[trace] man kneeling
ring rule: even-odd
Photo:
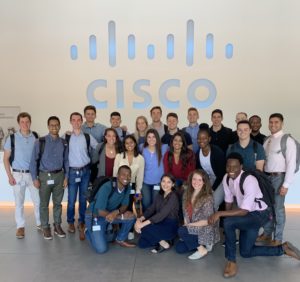
[[[225,217],[224,221],[225,243],[225,256],[228,260],[224,271],[224,277],[228,278],[235,276],[237,272],[236,255],[236,228],[240,231],[239,241],[240,251],[240,255],[245,258],[249,258],[255,256],[280,256],[284,254],[300,260],[300,251],[290,243],[286,242],[278,246],[256,246],[255,243],[259,229],[270,219],[270,212],[268,207],[265,202],[261,200],[263,196],[256,178],[251,175],[247,176],[243,184],[244,194],[240,188],[240,180],[243,172],[242,168],[243,160],[240,154],[236,153],[232,153],[227,156],[226,170],[227,174],[223,177],[223,183],[225,195],[226,210],[217,212],[210,217],[208,221],[211,224],[215,223],[221,217]],[[233,210],[233,205],[234,197],[236,197],[237,204],[237,208]]]
[[[103,184],[99,189],[95,197],[95,201],[89,207],[88,211],[93,214],[93,219],[86,223],[87,230],[86,233],[86,238],[97,253],[105,253],[108,249],[108,239],[106,235],[108,224],[120,224],[121,226],[116,238],[116,243],[123,247],[131,248],[136,246],[125,241],[128,236],[128,234],[135,222],[135,218],[132,212],[126,211],[129,203],[130,188],[128,184],[129,184],[131,177],[131,169],[125,165],[119,168],[116,181],[109,181]]]

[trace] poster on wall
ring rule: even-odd
[[[3,151],[3,147],[6,139],[10,134],[15,133],[18,127],[17,118],[17,117],[20,112],[20,107],[18,106],[0,106],[0,151]]]

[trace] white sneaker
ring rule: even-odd
[[[208,252],[207,251],[202,254],[198,251],[195,252],[187,258],[191,259],[189,260],[195,260],[200,259],[205,256],[206,256]]]
[[[133,240],[135,237],[133,232],[129,232],[128,235],[128,240]]]
[[[209,244],[207,245],[206,246],[206,250],[209,252],[211,252],[213,248],[213,244]]]

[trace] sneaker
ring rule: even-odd
[[[52,240],[53,238],[51,233],[51,229],[49,226],[48,228],[44,228],[43,231],[43,235],[44,239],[48,240]]]
[[[42,231],[42,226],[41,225],[37,225],[36,227],[38,231]]]
[[[128,240],[133,240],[135,238],[134,233],[135,232],[129,232],[128,235]]]
[[[187,257],[191,260],[197,260],[202,258],[208,254],[208,253],[207,251],[202,253],[202,255],[197,249],[197,251],[192,254],[193,255],[191,255]]]
[[[69,223],[68,228],[68,232],[71,233],[75,233],[75,227],[74,223]]]
[[[16,238],[21,239],[23,239],[25,235],[25,228],[23,227],[19,228],[18,228],[16,232]]]
[[[61,225],[59,224],[54,224],[54,234],[61,238],[65,238],[66,236],[66,234],[61,227]]]

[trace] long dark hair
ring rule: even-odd
[[[160,187],[159,194],[163,195],[164,193],[164,192],[161,186],[161,181],[162,183],[163,178],[167,177],[171,180],[172,184],[173,182],[172,191],[175,191],[176,189],[176,181],[175,177],[171,174],[170,173],[166,173],[162,175],[160,182]]]
[[[174,150],[173,141],[175,138],[175,137],[179,136],[181,139],[183,143],[180,153],[180,159],[182,162],[182,170],[184,170],[188,164],[192,156],[193,152],[189,149],[188,149],[186,140],[184,135],[181,131],[177,131],[173,136],[171,140],[170,145],[168,157],[168,165],[170,169],[172,169],[173,163]]]
[[[204,170],[200,169],[197,169],[192,172],[189,175],[187,182],[187,188],[184,195],[184,202],[185,204],[184,209],[190,203],[191,203],[194,190],[193,186],[192,185],[192,179],[195,174],[196,174],[200,175],[203,181],[203,186],[201,190],[196,197],[193,203],[192,202],[193,207],[202,205],[207,197],[212,196],[212,190],[209,178],[207,174]]]
[[[104,133],[103,142],[106,146],[107,142],[107,141],[105,137],[109,131],[113,132],[114,133],[116,138],[115,147],[116,153],[118,153],[122,152],[122,144],[116,130],[112,128],[106,128]]]
[[[155,136],[156,140],[155,148],[158,160],[158,165],[159,167],[161,162],[162,156],[162,146],[160,138],[158,133],[156,129],[149,129],[146,134],[145,139],[144,145],[143,147],[145,148],[149,146],[148,141],[147,143],[147,138],[149,134],[153,134]]]
[[[127,150],[126,151],[125,143],[127,139],[131,139],[135,144],[134,153],[134,157],[137,157],[139,154],[138,145],[136,140],[134,136],[132,135],[127,135],[123,140],[123,144],[122,142],[123,148],[123,156],[124,160],[126,158],[126,154]]]

